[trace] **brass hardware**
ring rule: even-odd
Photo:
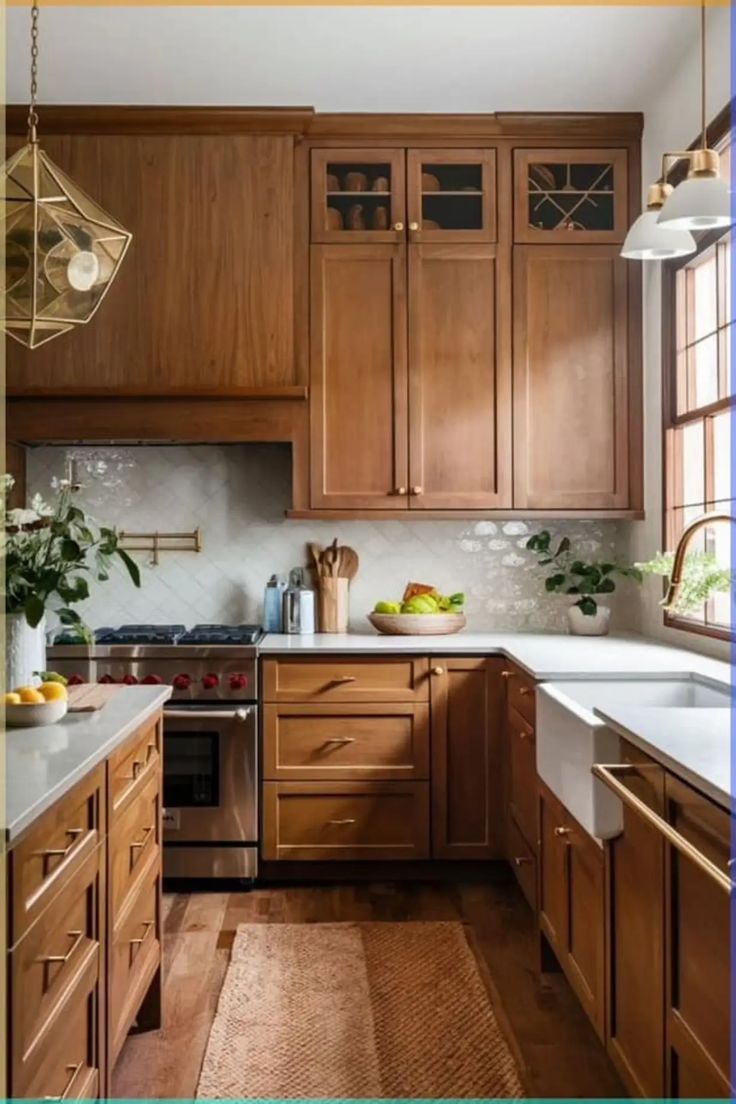
[[[411,488],[411,494],[414,496],[420,496],[423,492],[423,486],[416,485]]]
[[[144,942],[148,935],[148,932],[155,927],[155,921],[149,921],[141,922],[144,929],[144,933],[142,937],[131,938],[128,943],[133,947],[139,948]]]
[[[736,518],[724,512],[712,511],[702,515],[687,526],[680,537],[674,554],[672,571],[666,596],[663,604],[666,611],[672,609],[682,584],[682,578],[686,553],[688,547],[693,536],[701,529],[718,522],[727,522],[736,523]]]
[[[621,764],[593,764],[592,773],[599,779],[627,805],[658,831],[673,847],[690,860],[726,892],[730,894],[734,888],[734,882],[715,864],[617,779],[616,774],[638,774],[638,769],[635,765]]]
[[[328,821],[328,824],[337,826],[354,824],[356,822],[354,818],[344,818],[340,819],[333,819]]]
[[[393,493],[397,496],[405,496],[407,493],[407,488],[404,486],[400,486],[395,489]]]
[[[417,231],[420,229],[420,225],[418,222],[414,221],[409,223],[409,230],[412,231]]]
[[[199,553],[202,549],[201,529],[198,527],[190,532],[130,532],[120,531],[119,536],[119,546],[126,551],[148,551],[152,553],[151,564],[156,567],[160,561],[160,553],[164,552],[179,551]]]
[[[432,673],[437,676],[440,676],[444,674],[444,668],[443,668],[439,666],[432,668]]]
[[[50,858],[59,856],[63,857],[68,855],[74,847],[77,840],[84,832],[84,828],[75,828],[71,829],[67,829],[65,834],[72,837],[71,841],[66,848],[51,848],[45,849],[35,852],[36,855],[41,857],[44,863]]]
[[[141,769],[147,765],[147,762],[142,760],[134,760],[132,764],[132,774],[122,776],[122,780],[127,781],[136,781],[140,776]],[[149,750],[151,749],[152,745],[149,745]]]
[[[514,671],[508,670],[503,670],[501,673],[501,677],[508,679],[516,676]]]
[[[42,1098],[46,1101],[61,1101],[67,1099],[70,1090],[78,1074],[83,1067],[84,1062],[80,1062],[75,1065],[68,1065],[65,1067],[67,1071],[71,1071],[70,1077],[63,1091],[60,1095],[47,1095]]]
[[[356,738],[352,737],[335,737],[333,738],[329,738],[325,740],[325,744],[332,745],[344,745],[356,742]]]
[[[351,683],[357,681],[357,676],[344,675],[342,676],[336,676],[330,681],[335,684],[346,684]]]
[[[554,829],[554,835],[560,837],[565,837],[571,833],[571,829],[567,827],[561,826],[556,826]]]
[[[85,935],[84,930],[74,930],[66,933],[73,941],[68,951],[62,955],[48,955],[40,957],[37,961],[46,965],[56,963],[66,963],[72,956],[82,941]]]
[[[520,696],[524,696],[528,695],[532,693],[532,689],[528,687],[520,687],[519,692]]]
[[[400,232],[404,230],[404,223],[399,221],[394,224],[393,229],[398,232]]]
[[[514,857],[512,861],[513,861],[514,865],[518,867],[525,864],[532,863],[533,860],[530,857],[523,856],[519,857]]]
[[[131,850],[136,849],[144,848],[154,830],[154,826],[148,826],[143,831],[143,838],[139,841],[134,841],[129,844]]]
[[[523,730],[519,729],[518,732],[519,739],[523,740],[526,739],[526,734]]]

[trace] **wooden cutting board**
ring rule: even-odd
[[[102,709],[114,695],[124,689],[123,685],[105,684],[81,684],[68,687],[68,712],[92,712]]]

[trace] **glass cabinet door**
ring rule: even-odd
[[[484,149],[415,149],[408,152],[407,168],[408,220],[409,239],[418,242],[488,242],[496,240],[495,151]]]
[[[399,149],[336,149],[313,149],[311,180],[312,241],[320,243],[393,242],[405,238],[405,190],[404,151]]]
[[[515,180],[515,241],[528,243],[547,242],[611,243],[622,241],[626,233],[627,207],[627,154],[625,150],[596,149],[548,150],[516,150],[514,166]]]

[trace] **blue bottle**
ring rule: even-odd
[[[264,591],[263,629],[267,633],[279,633],[283,632],[282,609],[282,597],[286,584],[283,578],[275,574],[270,577]]]

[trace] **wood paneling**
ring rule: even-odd
[[[111,395],[180,392],[234,394],[252,387],[286,388],[296,384],[294,361],[294,242],[293,139],[290,135],[100,134],[54,135],[48,132],[43,147],[65,172],[133,233],[133,240],[114,284],[92,323],[30,354],[12,341],[8,348],[8,391],[30,395],[37,389],[63,394],[66,387]]]
[[[387,245],[313,246],[311,265],[311,506],[319,507],[397,510],[407,506],[407,396],[405,247]]]
[[[627,262],[618,256],[618,247],[570,245],[516,246],[514,260],[514,507],[558,509],[625,509],[629,504],[629,429],[627,368],[629,348]]]
[[[426,657],[405,656],[373,658],[343,656],[338,655],[318,658],[294,658],[286,656],[262,660],[263,689],[262,694],[264,702],[340,702],[344,703],[407,702],[427,701],[429,697],[429,663]]]
[[[487,509],[511,506],[511,436],[510,335],[508,331],[509,282],[508,252],[492,245],[457,245],[438,244],[409,246],[409,392],[410,446],[409,461],[410,507],[415,510],[451,508]]]
[[[432,728],[432,857],[438,859],[486,859],[502,857],[501,770],[503,711],[503,683],[500,676],[503,660],[479,658],[433,657],[430,683]]]

